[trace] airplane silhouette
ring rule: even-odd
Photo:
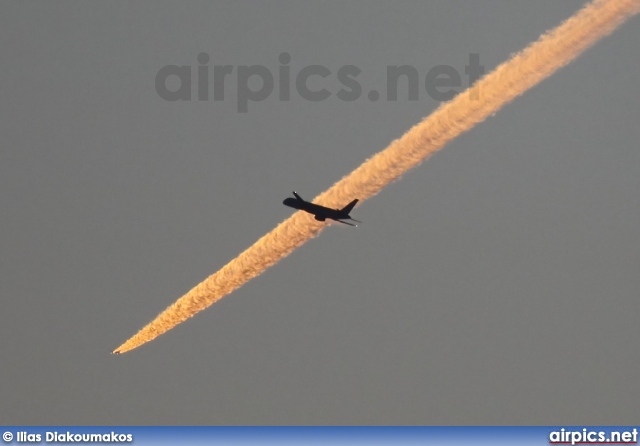
[[[283,202],[284,205],[313,214],[316,220],[320,221],[324,221],[328,218],[350,226],[358,226],[341,220],[351,220],[360,223],[358,220],[351,218],[349,214],[359,200],[355,199],[341,209],[333,209],[303,200],[294,190],[293,194],[296,198],[286,198]]]

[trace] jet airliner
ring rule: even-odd
[[[296,198],[286,198],[283,202],[284,205],[312,214],[317,221],[324,221],[328,218],[350,226],[358,226],[341,220],[351,220],[360,223],[360,222],[350,217],[349,214],[359,200],[355,199],[341,209],[334,209],[305,201],[294,190],[293,194]]]

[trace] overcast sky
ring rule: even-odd
[[[116,357],[109,353],[197,283],[229,261],[293,212],[280,203],[295,189],[310,200],[439,106],[423,83],[430,69],[445,64],[460,73],[463,88],[469,84],[465,69],[473,53],[487,72],[577,10],[584,2],[547,0],[294,2],[130,1],[1,2],[0,7],[0,135],[0,250],[0,421],[10,424],[631,424],[639,412],[640,275],[639,24],[637,17],[563,69],[351,212],[362,224],[357,228],[332,226],[277,265],[204,312],[137,350]],[[191,66],[191,100],[168,101],[157,92],[156,77],[165,65]],[[275,77],[273,93],[239,111],[245,90],[238,76],[244,66],[261,65]],[[419,100],[408,100],[406,84],[400,83],[397,102],[386,100],[386,69],[395,65],[412,65],[420,75]],[[332,93],[323,101],[309,101],[295,87],[295,77],[308,65],[322,65],[332,74],[309,78],[308,88]],[[362,96],[349,102],[339,98],[338,69],[349,64],[358,67]],[[209,99],[198,101],[198,53],[209,55]],[[279,98],[280,53],[289,53],[290,100]],[[224,99],[214,100],[214,65],[232,65],[224,86]],[[180,84],[173,75],[165,85],[174,91]],[[258,91],[262,85],[254,76],[249,87]],[[381,93],[377,101],[369,100],[371,89]]]

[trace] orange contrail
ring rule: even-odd
[[[453,139],[467,131],[511,101],[567,64],[600,39],[612,32],[627,19],[640,11],[640,0],[594,0],[586,5],[574,15],[556,28],[544,34],[536,41],[478,81],[469,89],[443,104],[429,116],[387,147],[313,200],[326,206],[338,207],[356,197],[364,200],[378,193],[382,188],[422,162]],[[217,272],[207,278],[174,303],[112,353],[124,353],[150,341],[206,308],[261,273],[320,232],[324,228],[324,224],[301,212],[297,212],[251,246]]]

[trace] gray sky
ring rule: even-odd
[[[422,81],[433,66],[450,65],[463,75],[472,52],[488,71],[575,12],[583,1],[448,1],[424,2],[156,2],[3,2],[0,7],[0,44],[4,61],[0,77],[0,170],[1,230],[0,309],[0,421],[10,424],[631,424],[640,412],[638,358],[640,300],[640,222],[639,30],[636,18],[571,64],[465,135],[351,213],[364,223],[357,228],[333,227],[219,303],[147,345],[119,357],[108,354],[188,290],[227,262],[292,213],[280,203],[294,189],[310,200],[403,133],[440,104],[426,94]],[[237,66],[264,65],[277,77],[281,52],[290,53],[292,78],[307,65],[323,65],[334,74],[308,83],[334,93],[322,102],[305,101],[292,86],[290,101],[279,101],[277,90],[244,113],[237,112]],[[192,65],[193,101],[168,102],[157,95],[154,78],[163,65]],[[202,101],[197,100],[197,54],[209,53],[209,65],[234,65],[222,101]],[[408,64],[421,74],[420,100],[409,101],[401,84],[398,102],[385,100],[386,66]],[[364,94],[352,103],[338,99],[336,73],[343,65],[357,65]],[[366,99],[371,88],[384,92],[377,102]]]

